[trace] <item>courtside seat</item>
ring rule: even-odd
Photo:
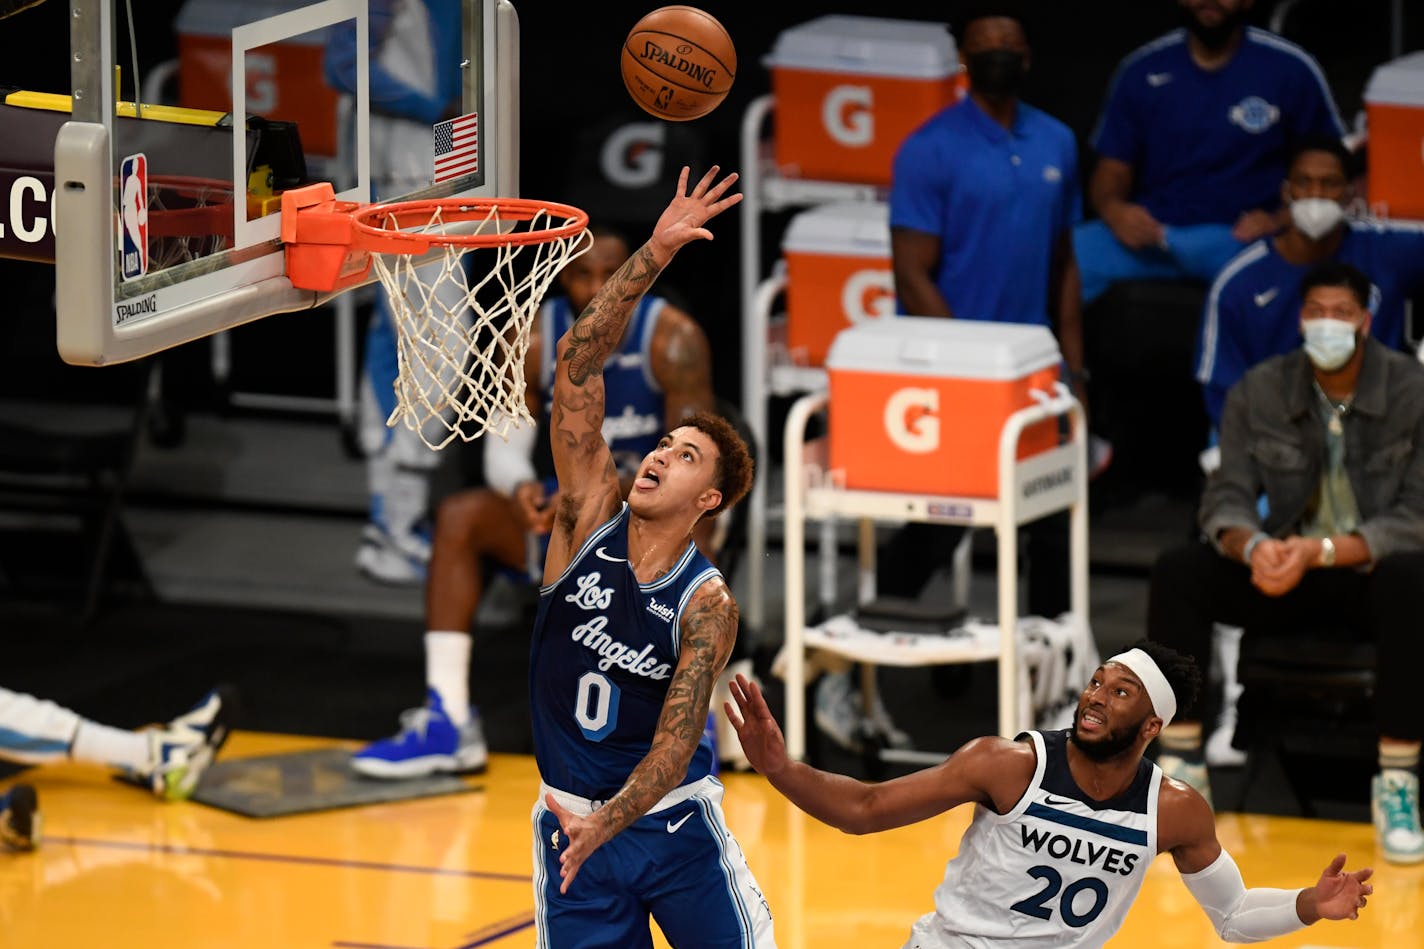
[[[1361,762],[1365,782],[1374,769],[1379,729],[1374,710],[1376,651],[1373,643],[1356,641],[1348,631],[1336,628],[1325,630],[1303,630],[1289,637],[1254,636],[1248,631],[1242,641],[1239,676],[1243,691],[1239,704],[1236,746],[1250,749],[1238,810],[1242,809],[1247,794],[1271,753],[1277,754],[1304,816],[1316,816],[1312,797],[1333,796],[1325,793],[1337,779],[1354,773],[1352,763]],[[1367,783],[1342,794],[1361,801],[1366,800]]]

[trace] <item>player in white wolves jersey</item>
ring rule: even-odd
[[[936,910],[916,921],[904,949],[1016,945],[1042,947],[1100,946],[1118,930],[1156,853],[1170,852],[1183,879],[1224,940],[1247,943],[1286,934],[1322,919],[1355,919],[1372,891],[1370,868],[1344,873],[1345,855],[1336,856],[1313,887],[1291,890],[1245,887],[1237,865],[1216,839],[1214,811],[1193,788],[1165,776],[1142,755],[1179,706],[1188,708],[1201,682],[1193,661],[1157,643],[1144,641],[1101,664],[1080,697],[1073,728],[1055,732],[1025,732],[1013,740],[990,736],[970,741],[939,766],[879,784],[868,784],[788,760],[782,735],[757,686],[739,677],[732,690],[741,716],[727,709],[749,760],[780,792],[812,816],[848,833],[864,834],[914,823],[965,803],[975,803],[974,818],[935,895]]]

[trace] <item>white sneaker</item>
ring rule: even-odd
[[[852,680],[852,670],[838,673],[828,672],[823,674],[817,682],[814,701],[814,721],[820,731],[842,748],[855,752],[861,751],[866,721],[862,710],[859,692],[854,687]]]
[[[418,585],[424,583],[430,556],[430,542],[417,531],[400,537],[390,534],[381,524],[372,522],[365,525],[354,562],[357,570],[374,581],[395,585]]]
[[[1243,767],[1247,760],[1247,752],[1236,748],[1233,744],[1237,723],[1237,703],[1243,687],[1237,686],[1224,690],[1223,705],[1215,728],[1210,735],[1204,745],[1204,756],[1207,765],[1211,767]]]
[[[1372,815],[1380,848],[1386,861],[1398,864],[1411,864],[1424,862],[1424,833],[1421,829],[1419,802],[1419,778],[1411,772],[1400,769],[1384,769],[1371,780]]]
[[[189,711],[163,726],[145,731],[150,747],[150,764],[148,768],[130,775],[133,780],[149,788],[155,794],[167,800],[186,800],[194,793],[204,772],[212,762],[227,739],[235,712],[235,694],[228,688],[220,688],[211,692]]]

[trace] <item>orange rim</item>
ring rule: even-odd
[[[391,254],[418,255],[438,246],[477,248],[530,245],[560,241],[575,237],[587,228],[588,216],[584,211],[566,204],[513,198],[478,198],[474,199],[432,199],[369,205],[352,212],[354,244],[368,251]],[[542,213],[552,220],[565,220],[561,226],[506,233],[449,234],[405,229],[427,227],[438,210],[445,225],[463,222],[515,223],[532,221]]]

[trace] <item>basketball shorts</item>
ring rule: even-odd
[[[726,825],[721,805],[723,785],[711,776],[672,792],[652,810],[593,853],[580,870],[566,894],[560,894],[559,856],[565,840],[556,816],[548,810],[541,795],[532,812],[537,946],[541,949],[649,949],[653,945],[649,920],[654,918],[673,949],[764,949],[775,946],[771,913],[740,848]],[[592,803],[555,791],[559,801],[577,812],[592,813]]]

